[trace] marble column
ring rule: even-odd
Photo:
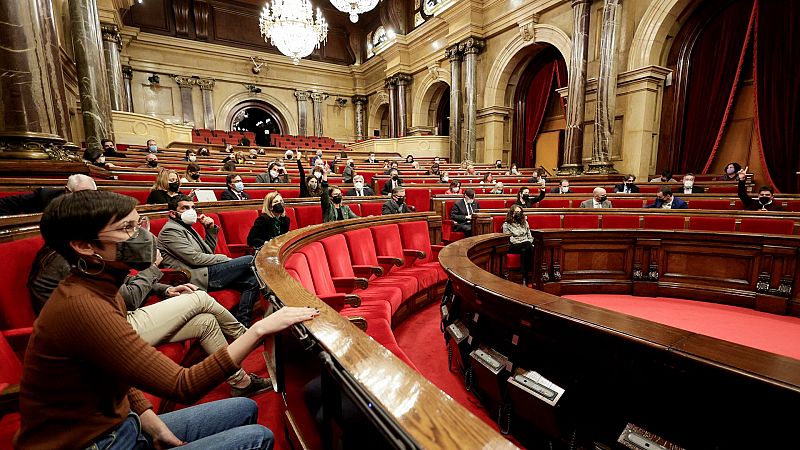
[[[111,109],[119,111],[124,109],[124,91],[120,53],[121,39],[118,27],[113,24],[101,24],[103,50],[106,68],[106,76],[108,81]]]
[[[407,86],[412,81],[412,77],[407,74],[397,74],[395,78],[397,86],[397,114],[398,118],[397,123],[397,133],[398,137],[402,137],[406,136],[407,130]]]
[[[98,15],[96,0],[69,0],[70,18],[75,60],[77,71],[86,146],[88,152],[98,154],[102,152],[101,140],[105,138],[114,139],[113,133],[110,96],[101,40],[101,30]]]
[[[132,78],[133,72],[131,66],[122,66],[122,70],[124,97],[124,103],[125,111],[130,112],[134,112],[133,104],[132,91]]]
[[[306,91],[295,91],[295,96],[297,100],[298,106],[298,136],[307,136],[307,102],[309,98],[310,93]]]
[[[200,89],[202,94],[204,125],[206,129],[212,130],[216,129],[216,124],[213,103],[213,90],[215,83],[215,79],[197,79],[196,82]]]
[[[462,55],[458,48],[458,44],[445,50],[445,55],[450,62],[451,73],[450,94],[449,138],[450,150],[450,162],[461,162],[461,144],[462,110],[463,106],[462,101],[461,71],[462,61]]]
[[[484,49],[485,45],[483,40],[475,38],[469,38],[459,44],[459,48],[464,55],[464,76],[465,108],[464,131],[465,129],[464,148],[463,154],[464,159],[475,162],[477,154],[477,138],[476,134],[477,128],[477,55]]]
[[[573,24],[572,47],[568,85],[567,115],[565,146],[561,165],[557,173],[559,176],[580,174],[583,170],[582,156],[583,152],[585,105],[585,92],[587,72],[590,4],[592,0],[572,0],[573,14]]]
[[[194,114],[192,93],[193,87],[196,83],[196,79],[192,77],[175,75],[174,80],[179,87],[182,107],[182,119],[184,124],[190,123],[194,123]]]
[[[386,80],[385,84],[389,97],[389,138],[397,138],[397,90],[396,81],[393,78]]]
[[[600,40],[600,56],[594,134],[592,157],[587,174],[601,174],[618,173],[611,160],[611,153],[613,146],[613,128],[615,120],[615,115],[617,67],[616,67],[618,19],[620,14],[621,0],[605,0],[603,12],[602,32]]]
[[[366,96],[358,95],[352,96],[352,101],[355,111],[355,140],[360,141],[366,139],[365,106],[368,100]]]
[[[313,103],[314,125],[314,130],[315,136],[320,137],[324,135],[323,124],[323,110],[324,100],[329,97],[327,94],[318,92],[311,92],[311,98]]]
[[[30,0],[26,1],[0,1],[0,100],[0,159],[42,159],[77,160],[76,155],[64,147],[66,140],[72,139],[69,124],[68,110],[62,75],[59,46],[51,0]]]

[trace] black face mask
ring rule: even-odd
[[[154,160],[149,160],[151,161],[147,161],[147,165],[150,167],[154,168],[158,166],[158,161]]]
[[[602,203],[606,201],[607,200],[607,196],[602,196],[599,198],[599,202]]]
[[[531,178],[533,182],[539,182],[540,178],[541,177],[535,176],[534,176]]]
[[[156,255],[156,241],[154,236],[148,231],[144,229],[140,229],[137,236],[121,242],[116,242],[116,260],[125,263],[135,270],[139,271],[147,269],[154,263]]]
[[[397,204],[402,206],[404,204],[405,200],[405,198],[403,197],[399,197],[395,200]]]
[[[513,218],[517,221],[521,221],[522,217],[522,213],[520,212],[516,212],[513,214]]]
[[[397,175],[392,175],[392,180],[396,181],[397,180],[399,179],[399,176]]]
[[[180,183],[178,182],[170,182],[168,186],[169,192],[173,192],[174,193],[178,192],[178,191],[180,187]]]
[[[528,199],[529,201],[530,195],[528,194],[524,194],[523,193],[522,198],[527,201]]]
[[[191,173],[190,176],[191,179],[194,180],[199,180],[200,176],[200,174],[198,173]]]
[[[350,164],[349,162],[349,166],[352,168],[356,167],[355,166],[355,164],[351,162]]]
[[[335,196],[333,196],[331,197],[331,201],[335,204],[340,204],[342,201],[342,197],[339,195]]]
[[[496,163],[496,168],[501,168],[502,166],[501,162],[500,164],[499,162],[497,165]]]
[[[272,211],[277,214],[283,214],[285,211],[284,205],[283,203],[279,203],[272,206]]]
[[[759,196],[758,201],[759,201],[761,205],[766,205],[768,204],[773,200],[769,197],[763,196]]]

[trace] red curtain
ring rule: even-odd
[[[709,23],[698,37],[691,51],[686,98],[692,100],[687,103],[681,138],[683,158],[677,171],[681,173],[698,172],[706,165],[724,128],[726,115],[735,89],[743,54],[743,50],[747,45],[747,36],[754,6],[754,0],[737,2],[724,10]]]
[[[796,1],[772,0],[759,0],[754,37],[754,79],[756,112],[755,117],[756,131],[760,141],[760,151],[768,183],[783,192],[798,192],[798,176],[795,172],[800,171],[800,3]]]
[[[524,167],[531,167],[535,164],[534,145],[543,121],[546,112],[553,86],[553,80],[556,65],[554,61],[549,61],[535,74],[528,88],[525,110],[526,117],[524,146],[525,150],[525,156]]]

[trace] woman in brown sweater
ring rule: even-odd
[[[85,448],[96,444],[100,448],[130,449],[143,443],[160,448],[187,444],[188,448],[271,448],[273,437],[269,429],[256,424],[257,410],[254,401],[243,398],[233,398],[180,410],[158,417],[140,390],[183,403],[193,403],[237,371],[243,359],[253,350],[263,337],[315,316],[317,312],[310,308],[283,308],[255,324],[238,339],[190,368],[181,367],[141,339],[125,320],[126,307],[117,292],[131,269],[142,269],[152,264],[156,254],[155,237],[141,225],[135,199],[106,191],[85,191],[59,197],[44,212],[39,226],[46,244],[64,257],[75,269],[55,290],[36,321],[27,351],[20,389],[21,428],[15,442],[15,448]]]

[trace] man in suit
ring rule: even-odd
[[[746,210],[757,211],[781,211],[785,210],[782,206],[774,201],[774,191],[772,187],[765,185],[760,187],[758,191],[758,200],[754,199],[749,196],[746,191],[746,181],[748,166],[738,172],[738,195]]]
[[[382,189],[381,194],[384,195],[389,195],[395,188],[403,185],[403,181],[399,178],[399,174],[397,170],[393,168],[389,172],[391,179],[385,182]]]
[[[565,179],[561,179],[559,187],[556,187],[552,188],[550,192],[556,194],[569,194],[573,193],[570,189],[569,185],[569,181]]]
[[[393,170],[397,172],[399,175],[398,163],[395,161],[391,161],[389,167],[384,171],[384,175],[389,175]]]
[[[468,187],[464,192],[464,197],[461,199],[455,202],[450,212],[450,219],[454,222],[453,227],[453,231],[458,232],[462,232],[467,236],[471,236],[472,229],[471,222],[472,214],[480,209],[479,203],[475,199],[475,191]]]
[[[605,189],[600,187],[596,187],[593,191],[593,198],[583,201],[580,205],[581,208],[612,208],[612,202],[606,198],[607,193]]]
[[[657,193],[657,197],[654,203],[645,206],[645,208],[668,209],[688,209],[688,204],[680,198],[674,196],[671,188],[663,185]]]
[[[363,175],[357,175],[353,177],[353,183],[354,187],[348,190],[345,195],[348,196],[374,196],[375,194],[373,190],[369,186],[365,186],[364,179]]]
[[[238,174],[233,173],[226,175],[226,182],[228,189],[222,193],[220,199],[223,200],[247,200],[251,197],[244,191],[244,186],[241,178]]]
[[[683,184],[682,193],[685,194],[704,193],[705,191],[704,187],[694,185],[695,177],[693,173],[687,173],[682,180]]]
[[[34,189],[31,193],[9,196],[0,198],[0,216],[26,214],[41,213],[50,203],[54,199],[62,195],[85,190],[97,190],[95,182],[91,177],[81,174],[74,174],[69,176],[65,187],[57,188],[49,188],[41,187]]]
[[[375,156],[374,152],[371,152],[369,156],[365,161],[367,163],[377,163],[378,161]]]
[[[614,186],[614,193],[639,193],[640,191],[639,187],[635,185],[636,176],[630,174],[625,176],[622,183]]]
[[[256,183],[289,183],[288,175],[285,170],[282,164],[278,163],[277,161],[273,161],[268,165],[267,172],[256,175]]]
[[[406,213],[415,211],[415,207],[408,205],[405,201],[406,197],[404,188],[398,187],[393,190],[391,194],[391,198],[384,203],[382,207],[382,215]]]
[[[164,265],[171,268],[188,271],[191,277],[190,282],[201,289],[211,292],[228,288],[238,289],[242,294],[234,316],[248,328],[251,323],[253,307],[259,296],[259,285],[252,269],[253,255],[247,255],[233,259],[223,254],[215,254],[219,232],[219,228],[211,217],[197,214],[192,199],[184,195],[178,195],[171,198],[168,204],[169,210],[169,219],[158,235],[158,248],[162,252]],[[204,226],[206,236],[204,240],[192,226],[198,221]]]

